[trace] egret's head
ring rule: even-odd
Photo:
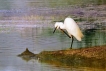
[[[64,22],[56,22],[55,24],[55,28],[53,32],[53,33],[57,30],[55,29],[60,29],[58,28],[62,29],[63,23]]]
[[[55,24],[55,28],[59,29],[60,26],[62,22],[56,22]]]

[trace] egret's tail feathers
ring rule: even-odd
[[[74,33],[73,31],[73,36],[79,41],[81,41],[82,37],[84,36],[79,28],[78,27],[75,31]]]
[[[80,41],[81,41],[82,37],[84,37],[84,36],[81,31],[80,31],[76,37],[77,40]]]
[[[75,39],[79,40],[77,41],[81,41],[81,38],[79,37]]]

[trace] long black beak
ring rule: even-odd
[[[54,33],[56,31],[57,27],[56,26],[53,32]]]

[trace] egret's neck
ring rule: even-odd
[[[65,29],[65,25],[62,23],[60,26],[61,29]]]

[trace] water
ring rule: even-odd
[[[62,32],[61,34],[58,30],[55,34],[52,33],[54,28],[46,27],[28,27],[19,27],[15,26],[17,27],[1,27],[0,36],[0,58],[0,71],[31,71],[29,70],[36,71],[48,71],[46,70],[55,71],[61,70],[64,71],[70,71],[71,69],[74,70],[79,71],[81,68],[67,68],[57,67],[44,63],[42,63],[37,60],[31,60],[25,61],[25,60],[18,57],[16,55],[20,54],[22,52],[27,48],[29,48],[29,50],[35,53],[38,53],[45,50],[55,50],[68,49],[70,47],[70,43],[71,39],[70,39],[65,35]],[[95,31],[90,31],[83,34],[85,35],[82,41],[83,42],[79,42],[75,39],[73,46],[73,48],[78,48],[90,46],[105,45],[106,45],[106,39],[104,37],[106,36],[106,32],[105,31],[97,30]],[[81,69],[83,70],[86,68],[83,68]]]
[[[78,42],[74,37],[74,41],[73,48],[75,49],[87,47],[97,46],[106,45],[106,38],[104,38],[106,35],[106,28],[102,26],[106,26],[104,23],[105,23],[105,7],[106,1],[104,0],[91,0],[87,2],[84,1],[86,0],[66,0],[68,1],[63,0],[56,2],[57,0],[52,1],[46,0],[21,0],[5,0],[7,1],[1,0],[0,3],[0,71],[105,71],[106,69],[95,68],[87,67],[70,67],[58,66],[45,63],[42,63],[37,60],[34,59],[30,60],[25,60],[21,58],[17,57],[17,55],[24,51],[27,48],[34,53],[38,53],[45,50],[50,50],[48,51],[56,50],[67,49],[69,48],[71,43],[71,39],[59,31],[56,31],[53,35],[54,26],[53,28],[54,23],[53,21],[63,20],[67,15],[71,14],[71,16],[75,18],[81,16],[79,17],[83,17],[87,19],[83,21],[80,21],[80,23],[95,24],[100,23],[102,24],[96,25],[96,27],[100,28],[101,27],[105,29],[99,30],[88,30],[82,29],[84,36],[84,37],[81,42]],[[86,5],[88,5],[91,3],[93,3],[94,7],[92,6],[88,6],[85,8],[83,8],[83,6],[85,7],[85,3],[87,3]],[[88,17],[93,18],[94,22],[88,19],[90,18]],[[82,24],[78,25],[83,28],[85,26]],[[93,12],[87,11],[91,8]],[[102,6],[97,6],[99,5],[104,5]],[[93,14],[93,17],[90,15]],[[84,13],[88,12],[87,13],[87,14]],[[95,27],[95,26],[93,27],[94,29]],[[80,8],[78,7],[81,6]],[[97,10],[99,9],[100,11]],[[89,17],[88,15],[89,13]]]

